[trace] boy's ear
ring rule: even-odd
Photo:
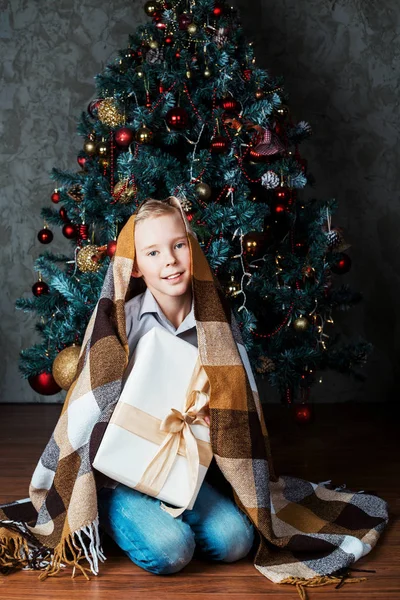
[[[143,276],[142,275],[141,271],[137,268],[136,261],[134,261],[134,263],[132,271],[131,276],[135,278],[139,278]]]

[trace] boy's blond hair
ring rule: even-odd
[[[167,214],[173,214],[177,211],[179,212],[177,207],[170,203],[171,200],[176,200],[175,196],[171,196],[164,200],[159,200],[148,198],[142,205],[136,213],[135,218],[135,225],[149,218],[161,216]],[[186,219],[187,228],[189,232],[193,234],[192,229],[188,220]]]

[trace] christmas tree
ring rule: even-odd
[[[57,207],[43,207],[44,228],[37,235],[42,245],[53,241],[51,228],[62,228],[62,233],[72,241],[70,256],[44,252],[34,263],[40,277],[32,289],[34,297],[18,299],[17,308],[38,313],[37,329],[42,341],[21,352],[20,370],[37,392],[48,395],[71,386],[85,329],[100,294],[103,279],[115,249],[117,234],[144,198],[178,196],[214,272],[229,299],[255,371],[278,388],[284,402],[307,401],[317,371],[329,368],[358,375],[357,367],[364,363],[370,347],[364,341],[341,343],[334,331],[332,315],[335,309],[345,309],[361,300],[347,285],[333,286],[333,274],[345,274],[352,265],[342,233],[330,223],[337,202],[306,197],[313,181],[298,146],[312,131],[305,121],[293,122],[282,80],[257,67],[253,46],[246,41],[235,9],[215,0],[149,0],[144,7],[150,22],[137,28],[126,47],[96,78],[96,98],[82,114],[77,131],[85,140],[77,158],[80,170],[53,169],[52,176],[57,186],[50,198]]]

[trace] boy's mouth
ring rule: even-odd
[[[183,273],[184,272],[178,272],[166,277],[163,278],[163,279],[171,281],[179,279]]]

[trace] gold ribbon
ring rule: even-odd
[[[189,504],[194,494],[198,478],[200,460],[199,447],[203,450],[201,462],[208,466],[212,458],[211,445],[195,438],[190,426],[200,424],[209,427],[204,418],[206,411],[206,407],[209,401],[209,382],[206,374],[198,359],[196,363],[188,389],[183,413],[172,407],[169,413],[160,424],[159,429],[165,436],[157,452],[143,474],[135,489],[154,497],[158,496],[168,477],[176,458],[177,454],[186,454],[189,474],[190,499],[184,507],[173,509],[161,503],[161,508],[175,518],[182,514]],[[115,422],[120,421],[115,410],[112,421]],[[147,438],[146,431],[140,435]],[[206,452],[203,451],[206,444]]]

